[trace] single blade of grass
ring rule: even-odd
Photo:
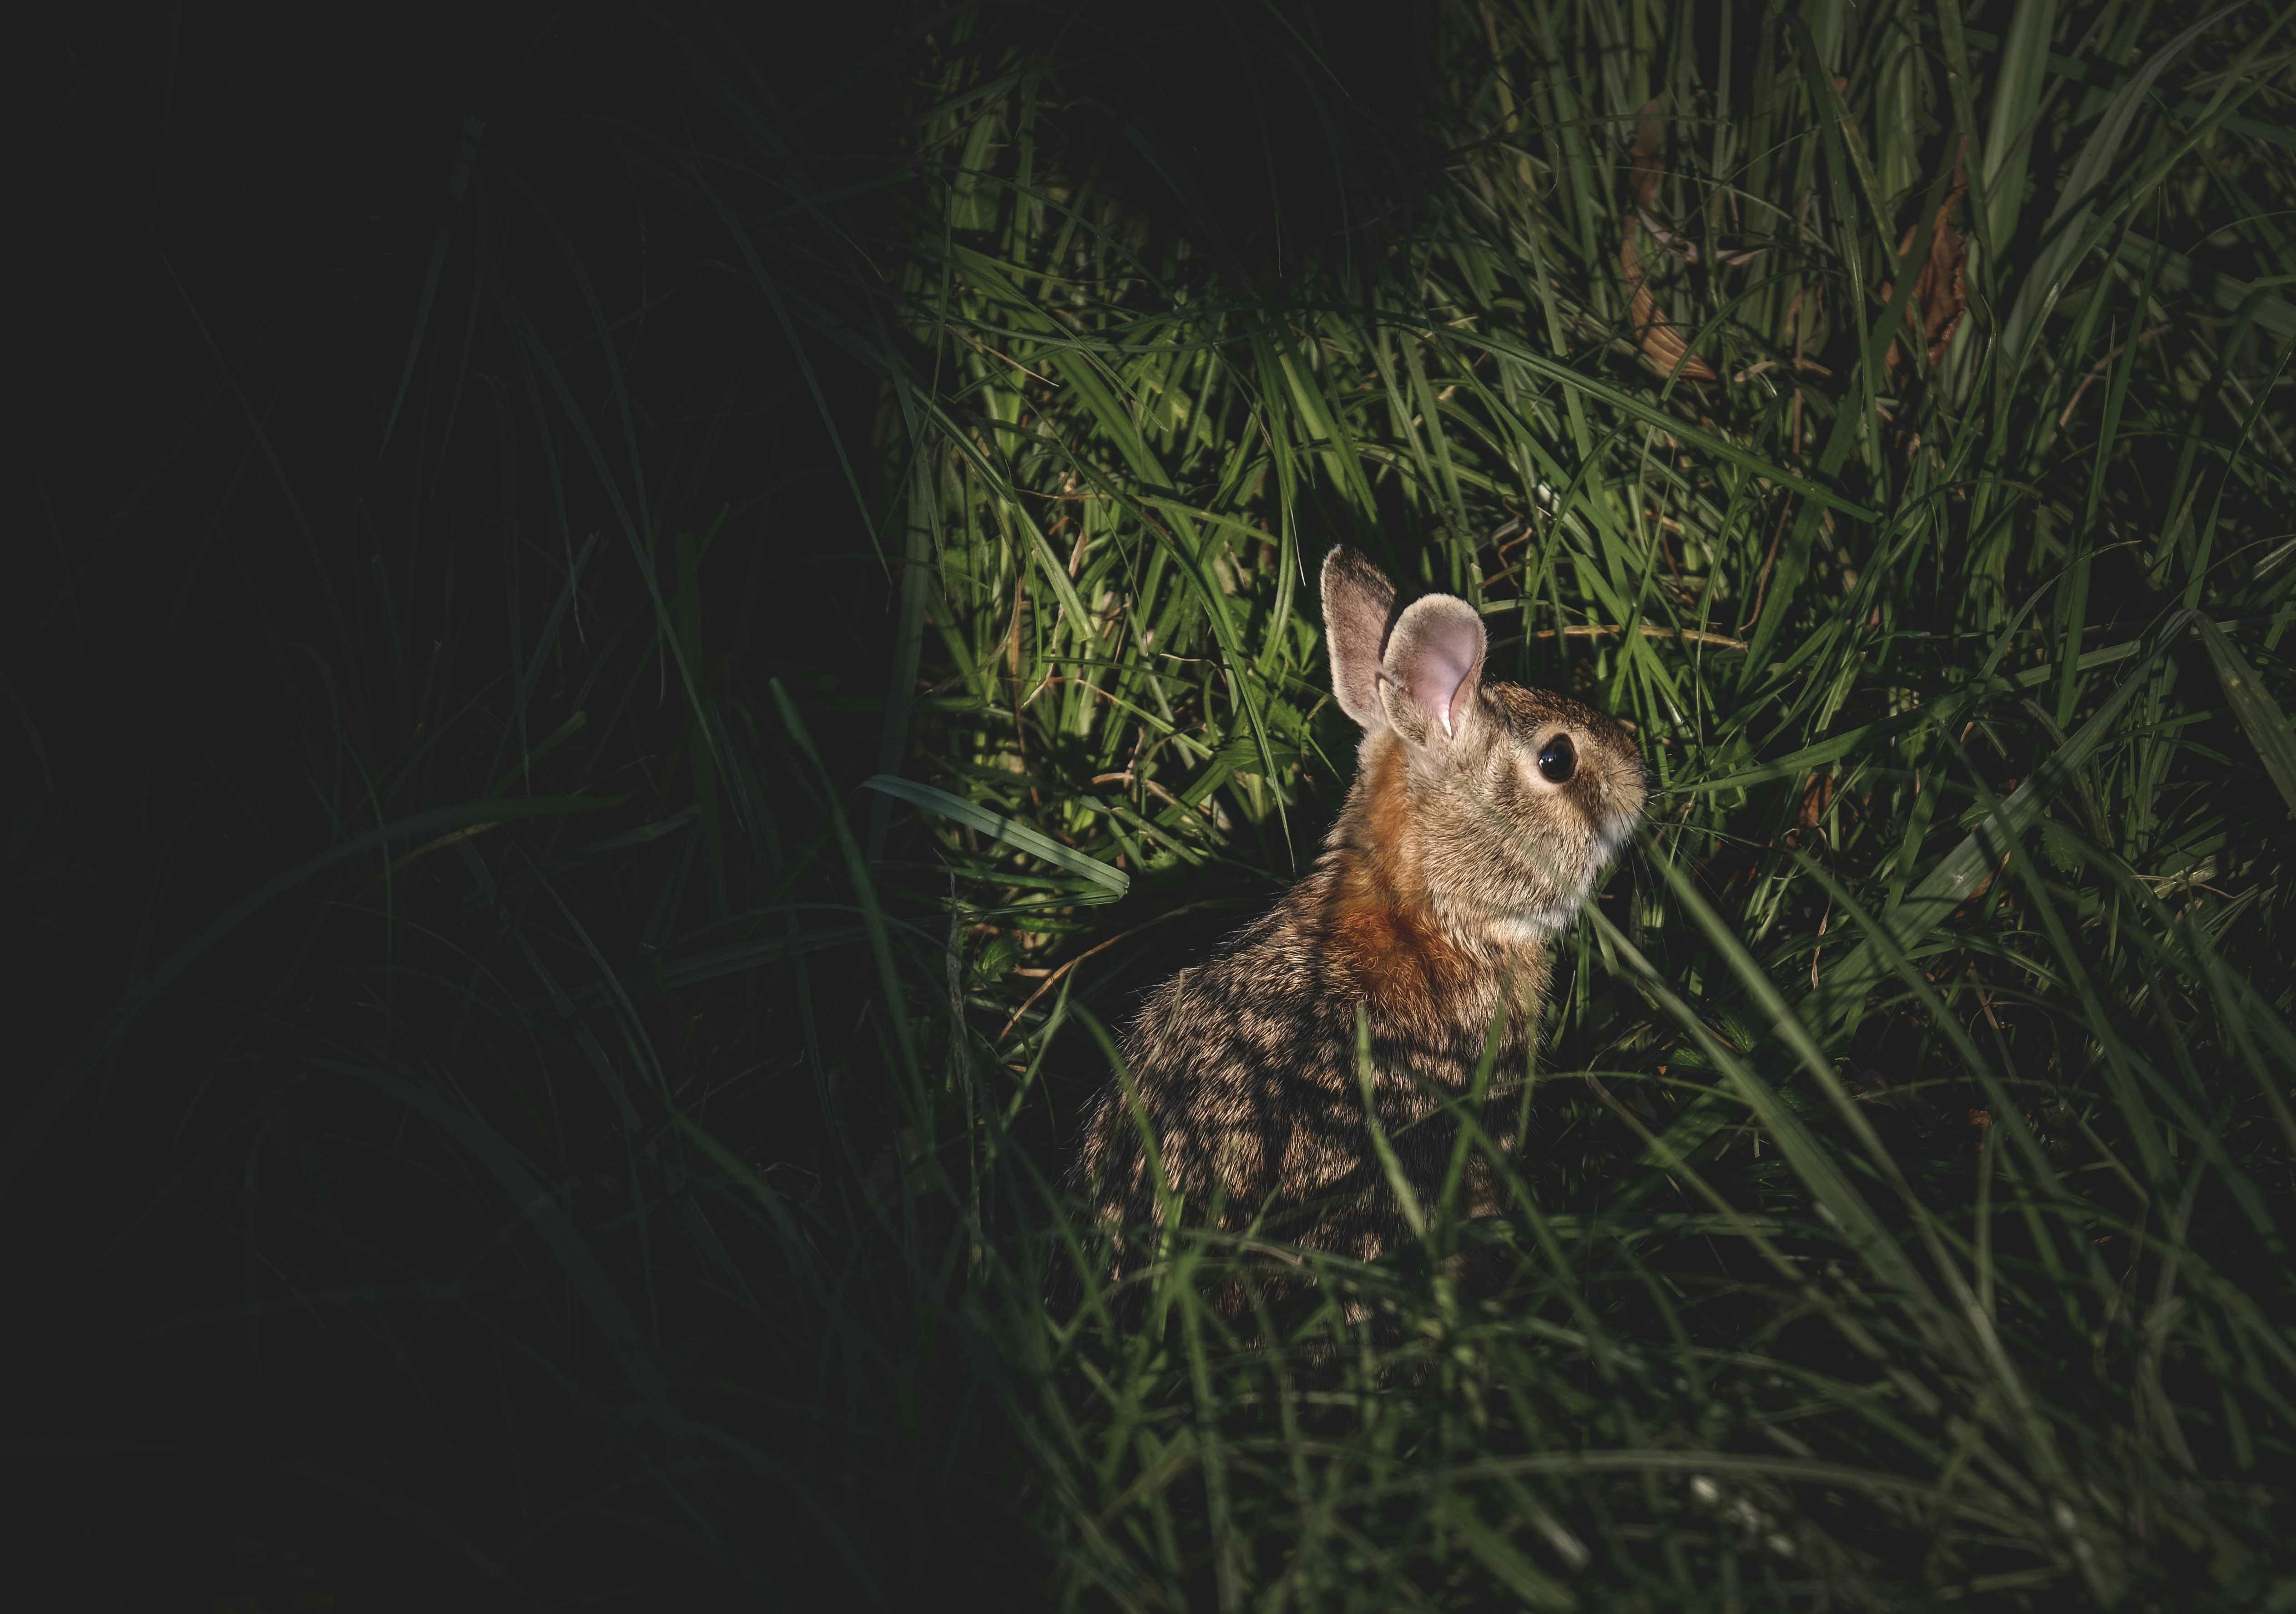
[[[863,786],[966,825],[998,843],[1053,863],[1086,879],[1107,893],[1107,900],[1121,899],[1129,890],[1130,877],[1123,871],[1059,843],[1024,824],[932,786],[878,774],[864,781]]]

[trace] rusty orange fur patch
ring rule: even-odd
[[[1365,773],[1362,819],[1368,844],[1362,848],[1381,874],[1398,887],[1398,896],[1418,897],[1424,884],[1414,842],[1407,774],[1408,762],[1400,741],[1386,736],[1374,745],[1374,752]]]
[[[1375,1007],[1390,1009],[1406,1005],[1431,1007],[1473,970],[1473,963],[1446,936],[1429,903],[1426,882],[1411,820],[1406,758],[1399,743],[1390,740],[1376,747],[1366,766],[1359,819],[1365,835],[1341,866],[1331,904],[1324,915],[1325,938],[1338,964]]]

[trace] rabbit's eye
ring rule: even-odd
[[[1558,785],[1566,783],[1574,776],[1576,766],[1575,747],[1567,734],[1558,734],[1550,739],[1538,755],[1538,766],[1542,776],[1550,782]]]

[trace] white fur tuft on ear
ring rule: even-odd
[[[1390,626],[1396,622],[1395,592],[1390,581],[1358,550],[1341,546],[1329,552],[1321,570],[1321,589],[1334,695],[1342,711],[1368,730],[1385,727],[1388,720],[1379,699],[1378,686]]]
[[[1409,738],[1429,737],[1438,723],[1446,737],[1455,737],[1478,690],[1488,639],[1479,613],[1463,599],[1439,595],[1423,597],[1402,613],[1388,639],[1379,675],[1388,692],[1389,720]]]

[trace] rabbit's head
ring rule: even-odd
[[[1476,609],[1455,596],[1430,595],[1399,610],[1390,581],[1361,552],[1341,547],[1326,556],[1321,579],[1334,692],[1341,707],[1365,729],[1358,786],[1374,854],[1396,862],[1449,930],[1505,943],[1525,943],[1568,925],[1603,868],[1628,837],[1645,798],[1644,773],[1632,737],[1613,720],[1562,695],[1483,679],[1486,634]]]

